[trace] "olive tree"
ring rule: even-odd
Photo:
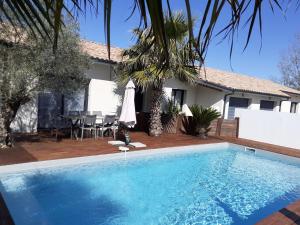
[[[21,28],[16,29],[5,23],[0,25],[1,40],[0,47],[0,118],[0,145],[3,147],[11,145],[11,130],[10,126],[14,119],[20,107],[33,99],[41,91],[53,91],[61,93],[71,93],[81,88],[87,84],[87,80],[84,76],[84,71],[89,67],[89,57],[81,51],[78,25],[71,21],[66,21],[66,25],[60,35],[57,47],[53,52],[53,44],[40,37],[36,37],[31,33],[26,32]]]
[[[281,58],[279,65],[279,68],[282,74],[282,83],[287,86],[300,90],[300,36],[299,34],[296,38],[295,42],[290,46],[286,52]]]

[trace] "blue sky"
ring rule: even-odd
[[[229,51],[230,45],[228,41],[224,41],[220,44],[220,39],[216,38],[212,41],[207,54],[206,63],[207,66],[230,71],[241,73],[268,79],[280,79],[280,72],[278,68],[278,63],[282,54],[291,44],[295,40],[295,35],[300,33],[299,19],[300,13],[300,8],[297,12],[291,4],[285,16],[278,11],[273,14],[266,0],[263,10],[263,27],[262,48],[259,52],[261,39],[258,31],[258,27],[256,27],[249,45],[247,49],[243,53],[243,49],[245,42],[245,35],[247,31],[245,29],[241,29],[238,36],[235,40],[235,47],[230,65]],[[132,7],[132,0],[113,0],[113,6],[111,28],[111,39],[112,45],[124,48],[128,47],[134,43],[131,32],[133,28],[138,26],[139,19],[137,14],[133,15],[129,20],[125,21],[130,14]],[[96,17],[88,13],[85,17],[81,16],[79,17],[81,37],[87,39],[99,42],[105,43],[103,23],[102,15]],[[197,22],[202,15],[201,1],[197,0],[192,0],[191,3],[193,14]],[[173,11],[184,10],[185,6],[183,0],[171,1]],[[222,25],[222,21],[226,20],[226,13],[220,16],[220,28]]]

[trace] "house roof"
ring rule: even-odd
[[[108,58],[107,47],[105,44],[98,43],[90,41],[85,40],[81,40],[80,45],[81,43],[82,50],[92,57],[92,58],[105,62],[116,63],[121,62],[122,57],[121,57],[123,49],[116,47],[111,46],[110,53],[110,59]]]
[[[199,83],[211,87],[215,87],[220,89],[224,89],[234,91],[246,92],[286,97],[290,97],[289,94],[293,94],[300,95],[300,91],[281,85],[270,80],[263,79],[254,77],[231,72],[205,67],[206,68],[199,71]],[[111,47],[111,60],[108,59],[107,49],[106,45],[90,41],[85,40],[81,40],[82,49],[89,55],[93,58],[105,62],[116,63],[121,62],[122,58],[121,55],[123,48]]]
[[[199,73],[200,82],[202,82],[218,86],[218,87],[235,91],[248,92],[262,94],[266,94],[273,95],[277,96],[290,97],[289,93],[300,95],[300,91],[284,86],[273,81],[235,73],[226,71],[222,71],[217,69],[209,68],[205,67],[205,69],[202,69]]]

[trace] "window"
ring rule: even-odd
[[[179,105],[180,107],[181,108],[182,108],[184,99],[184,90],[178,89],[172,89],[172,100],[175,105]]]
[[[249,104],[249,100],[250,99],[246,98],[230,97],[229,101],[228,118],[229,119],[234,119],[235,115],[235,109],[238,108],[248,108]]]
[[[229,106],[229,107],[244,108],[248,108],[249,103],[249,99],[245,98],[230,97]]]
[[[297,109],[297,104],[299,103],[296,102],[292,102],[291,105],[290,109],[290,113],[296,113]]]
[[[260,103],[260,110],[268,110],[273,111],[275,103],[274,101],[261,100]]]

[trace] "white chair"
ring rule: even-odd
[[[115,140],[116,136],[117,125],[116,122],[116,116],[114,115],[105,115],[103,120],[102,124],[101,124],[96,128],[101,132],[101,136],[103,139],[104,135],[104,132],[107,131],[112,130],[113,134],[113,137]]]
[[[103,120],[103,116],[102,111],[92,111],[92,114],[95,115],[96,115],[96,124],[98,127],[102,125]]]
[[[86,115],[88,116],[84,116],[82,120],[82,123],[80,127],[81,131],[81,142],[83,139],[84,131],[89,131],[91,135],[93,131],[94,133],[94,137],[96,140],[97,134],[96,119],[96,115]]]
[[[103,116],[102,111],[92,111],[92,114],[97,116],[102,117]]]

